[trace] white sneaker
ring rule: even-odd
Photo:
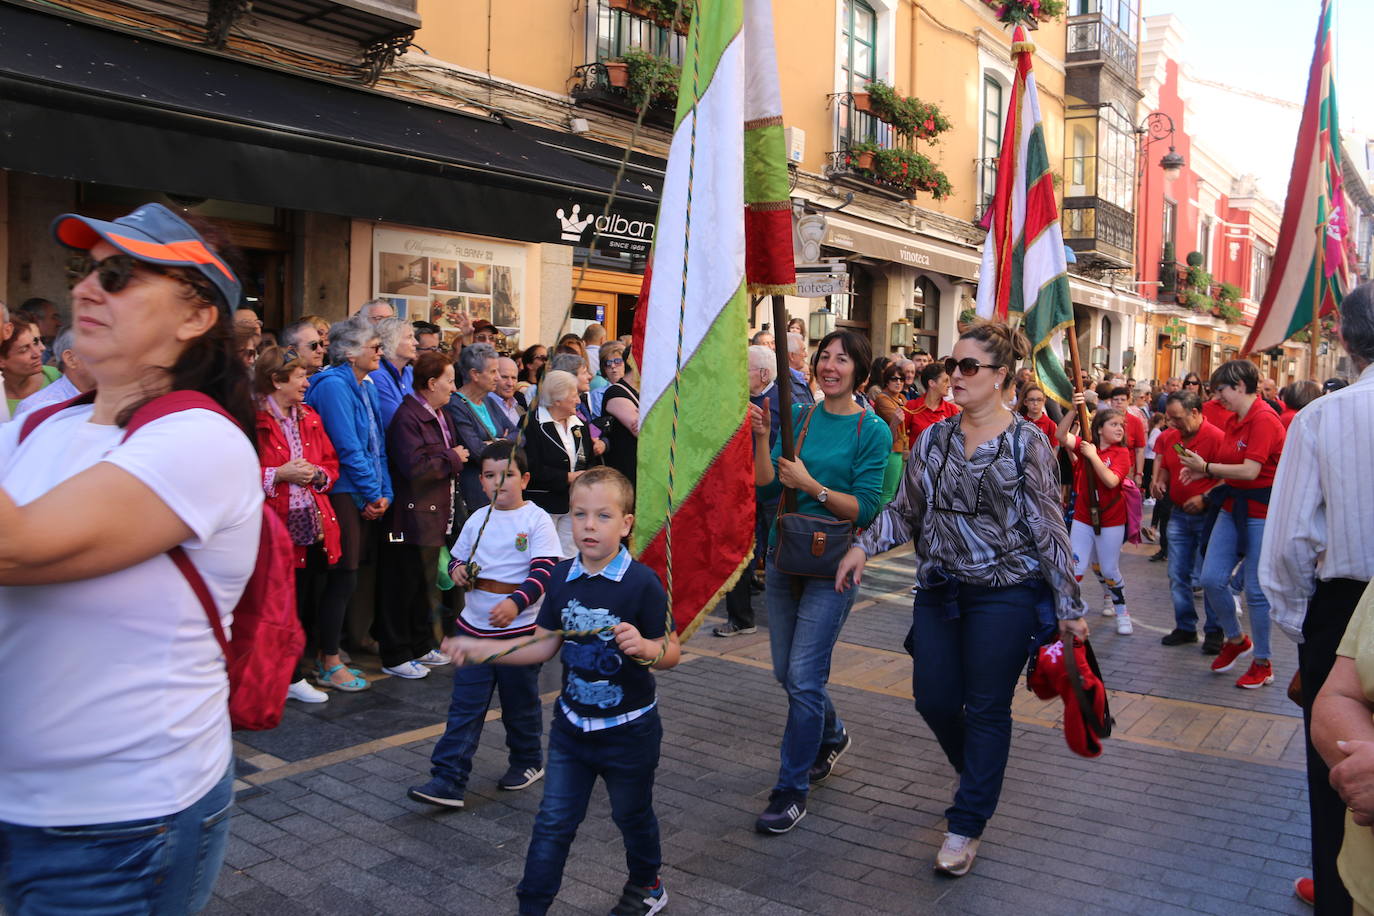
[[[980,838],[973,838],[946,832],[944,842],[936,857],[934,866],[937,871],[953,876],[962,876],[970,870],[975,859],[980,842]]]
[[[1116,630],[1119,635],[1131,635],[1133,632],[1133,627],[1130,615],[1123,608],[1117,616]]]
[[[1115,603],[1112,597],[1109,595],[1104,598],[1104,604],[1101,614],[1105,617],[1115,617],[1117,612]]]
[[[325,703],[328,699],[328,694],[316,688],[303,679],[291,683],[288,688],[287,697],[305,703]]]
[[[437,650],[432,650],[413,661],[424,666],[435,667],[451,664],[451,658],[443,654]]]
[[[383,666],[381,670],[385,673],[398,677],[408,679],[418,679],[427,677],[430,672],[428,667],[420,664],[412,659],[395,666]]]

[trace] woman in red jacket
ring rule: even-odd
[[[320,651],[320,681],[343,691],[364,690],[368,683],[340,660],[338,643],[343,619],[326,619],[318,613],[319,607],[344,607],[344,602],[325,603],[316,599],[334,583],[328,569],[338,561],[341,552],[339,523],[327,495],[339,475],[337,455],[318,415],[303,402],[309,383],[306,368],[293,349],[269,348],[259,355],[255,365],[257,401],[256,437],[266,503],[281,516],[296,547],[296,585],[298,610],[307,636],[306,658]],[[305,702],[324,702],[328,696],[310,685],[301,673],[291,685],[287,696]]]

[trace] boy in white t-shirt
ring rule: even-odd
[[[506,439],[489,444],[481,456],[481,484],[490,504],[470,515],[453,547],[450,574],[457,586],[470,588],[457,625],[460,634],[494,641],[493,653],[502,646],[501,639],[532,634],[542,597],[552,569],[560,560],[560,542],[550,515],[522,496],[530,478],[524,453]],[[502,790],[520,790],[543,777],[542,714],[538,690],[539,667],[477,665],[455,669],[447,728],[433,750],[430,782],[408,789],[410,799],[451,808],[463,808],[465,791],[475,753],[493,693],[498,690],[509,751],[509,768],[497,783]],[[469,581],[469,559],[475,566],[475,581]]]

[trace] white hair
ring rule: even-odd
[[[787,333],[788,353],[800,353],[805,354],[806,350],[806,341],[800,333],[794,331]]]
[[[379,339],[377,332],[365,318],[356,317],[332,324],[329,330],[329,343],[328,354],[331,365],[338,365],[346,362],[351,358],[361,355],[364,349],[371,341]]]
[[[407,334],[414,334],[414,329],[410,322],[401,318],[391,317],[378,319],[374,323],[375,331],[382,345],[383,356],[389,361],[395,359],[398,348]]]
[[[375,308],[382,307],[395,311],[394,306],[389,302],[383,299],[372,299],[362,304],[358,310],[354,317],[360,317],[371,322],[373,319],[372,313]]]
[[[773,350],[763,345],[751,345],[748,349],[748,365],[750,369],[762,369],[767,371],[767,380],[771,381],[776,378],[777,372],[776,364],[777,356]]]
[[[540,407],[549,408],[555,403],[566,398],[571,394],[576,392],[578,387],[578,380],[573,374],[559,370],[550,370],[545,375],[538,387],[538,396]]]

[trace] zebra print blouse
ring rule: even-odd
[[[964,458],[964,440],[959,415],[934,424],[921,435],[909,458],[905,475],[896,495],[855,543],[869,556],[915,540],[916,584],[930,588],[930,574],[938,569],[960,581],[985,586],[1007,586],[1042,577],[1056,594],[1058,619],[1078,618],[1085,613],[1073,573],[1073,557],[1057,491],[1056,466],[1047,440],[1034,425],[1017,416],[1003,433],[978,447],[971,458]],[[1019,463],[1013,451],[1023,452]]]

